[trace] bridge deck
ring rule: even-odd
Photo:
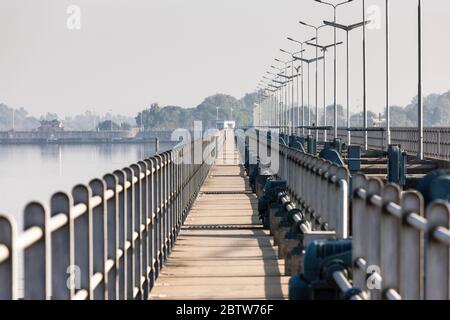
[[[283,261],[277,259],[277,250],[268,232],[262,229],[257,212],[257,199],[248,186],[248,180],[243,175],[243,169],[238,163],[238,155],[232,139],[228,139],[225,147],[202,188],[201,193],[195,203],[178,238],[177,242],[151,293],[150,299],[285,299],[288,295],[288,277],[283,276],[284,268]]]

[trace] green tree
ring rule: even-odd
[[[121,130],[121,126],[114,122],[110,120],[106,120],[101,122],[97,125],[97,130],[100,131],[117,131]]]
[[[346,117],[346,111],[344,111],[344,107],[338,103],[337,108],[338,127],[346,127],[346,122],[347,124]],[[330,105],[328,106],[327,107],[327,126],[334,126],[334,105]],[[322,121],[318,122],[322,124]],[[323,114],[321,117],[323,118]]]

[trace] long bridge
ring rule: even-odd
[[[15,221],[6,215],[0,215],[0,299],[7,299],[264,299],[449,299],[449,285],[450,207],[448,203],[448,174],[424,174],[425,192],[403,190],[400,185],[388,182],[389,178],[364,173],[364,166],[357,172],[350,171],[348,161],[359,161],[353,157],[339,164],[341,154],[331,147],[321,156],[305,152],[301,143],[272,131],[250,129],[245,132],[240,130],[225,130],[185,144],[83,184],[75,186],[70,194],[59,192],[53,195],[48,206],[33,201],[24,209],[24,230],[18,230]],[[389,157],[388,161],[396,161],[401,152]],[[18,290],[19,282],[23,282],[23,295]],[[198,163],[198,150],[204,151]]]
[[[368,125],[366,57],[366,6],[362,0],[363,20],[347,27],[336,20],[336,8],[355,1],[349,0],[337,4],[316,0],[320,5],[333,6],[335,19],[317,27],[300,20],[302,27],[316,30],[316,37],[305,41],[287,38],[301,47],[299,52],[280,51],[289,55],[289,60],[275,59],[278,65],[266,72],[258,87],[258,102],[255,106],[252,127],[193,134],[200,139],[188,139],[169,150],[74,187],[70,193],[60,192],[53,194],[48,205],[33,201],[24,208],[22,229],[8,214],[0,214],[0,300],[55,300],[281,299],[302,300],[449,300],[450,294],[450,128],[423,127],[422,50],[422,1],[418,0],[418,77],[417,128],[400,128],[390,125],[390,81],[389,0],[386,0],[386,107],[384,124],[374,127]],[[349,73],[347,73],[347,109],[345,126],[339,127],[337,97],[337,37],[337,29],[348,32],[356,28],[363,29],[363,95],[362,126],[351,127]],[[326,53],[331,47],[334,52],[334,83],[333,124],[327,123]],[[323,120],[319,119],[318,92],[318,61],[323,63]],[[315,64],[315,119],[311,120],[310,87],[310,64]],[[318,30],[325,26],[334,28],[334,44],[322,45]],[[303,56],[307,45],[315,47],[315,58]],[[304,76],[308,75],[308,92],[304,94]],[[17,139],[21,133],[15,133],[5,139]]]

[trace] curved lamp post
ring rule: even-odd
[[[318,47],[316,47],[316,58],[315,79],[315,100],[316,120],[316,125],[318,125],[318,112],[317,114],[318,106],[318,62],[317,64],[318,58]],[[315,41],[316,45],[318,45],[319,35],[319,30],[324,27],[326,27],[326,25],[315,26],[302,21],[299,21],[300,24],[314,29],[315,31]],[[318,140],[318,131],[316,131],[316,140]],[[306,42],[310,44],[310,41]]]
[[[307,93],[308,99],[308,125],[310,128],[311,124],[311,117],[310,98],[310,64],[318,61],[323,59],[323,57],[315,58],[311,59],[307,59],[300,57],[294,56],[294,59],[302,61],[302,62],[307,63],[308,67],[308,81],[307,79],[308,85],[308,95]],[[308,130],[308,135],[312,134],[311,133],[311,131],[309,128]],[[304,109],[303,112],[303,117],[304,115]]]
[[[349,73],[349,32],[355,29],[362,27],[371,21],[360,22],[355,24],[349,25],[345,25],[339,24],[335,22],[324,21],[325,24],[333,27],[336,29],[340,29],[346,31],[346,40],[347,52],[346,65],[347,88],[346,92],[347,98],[347,130],[350,129],[350,103],[349,98],[350,100]],[[351,132],[348,130],[347,135],[347,142],[349,146],[351,143]]]
[[[304,126],[305,126],[304,119],[304,67],[304,63],[302,60],[300,66],[303,71],[301,75],[301,92],[302,100],[301,98],[302,114],[302,133],[303,137],[305,135],[305,131]],[[304,51],[303,46],[308,42],[316,40],[316,36],[308,40],[302,42],[302,41],[297,40],[287,36],[287,40],[297,43],[300,45],[301,58],[303,59],[303,53]],[[298,113],[298,117],[299,117],[299,111]],[[299,123],[299,119],[298,118],[298,123]],[[298,97],[298,92],[297,95]]]
[[[334,113],[337,114],[337,51],[335,47],[334,54]],[[345,1],[335,4],[324,1],[318,0],[313,0],[316,2],[332,7],[334,15],[333,14],[334,20],[332,21],[336,22],[337,16],[337,8],[341,6],[349,3],[355,0],[349,0]],[[335,119],[334,135],[334,139],[338,137],[337,125],[336,120],[337,122],[337,116]],[[337,32],[335,27],[334,32],[334,43],[336,46],[337,40]],[[365,20],[364,18],[363,21]]]
[[[337,44],[323,45],[319,45],[316,43],[309,43],[309,42],[306,44],[316,47],[316,49],[318,48],[322,51],[324,60],[323,63],[323,89],[324,117],[324,127],[328,126],[327,125],[326,95],[326,52],[327,52],[329,48],[334,47],[343,43],[344,42],[335,43]],[[317,105],[316,107],[316,120],[317,126],[319,126],[318,109]],[[325,129],[324,134],[324,141],[327,141],[327,132]],[[316,140],[318,140],[318,131],[316,131]],[[337,117],[337,113],[334,113],[334,118],[336,119]]]

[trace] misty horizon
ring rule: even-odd
[[[278,49],[295,50],[299,48],[286,40],[287,35],[301,40],[311,37],[314,32],[299,25],[299,19],[316,24],[331,18],[331,10],[312,1],[283,0],[275,2],[266,0],[224,1],[193,0],[188,3],[180,0],[127,1],[83,0],[75,1],[81,12],[81,25],[79,30],[69,30],[66,24],[71,15],[66,10],[75,3],[65,0],[56,2],[45,0],[37,2],[3,1],[0,5],[0,37],[3,47],[0,57],[0,101],[11,107],[25,107],[33,116],[49,112],[72,116],[93,108],[99,115],[110,111],[114,114],[135,113],[154,102],[192,108],[214,92],[225,92],[239,98],[254,90],[261,74],[272,64],[274,58],[287,58]],[[391,3],[391,105],[406,106],[417,93],[417,46],[416,31],[417,23],[416,4],[406,0],[398,0]],[[450,30],[445,18],[450,12],[449,1],[437,0],[432,3],[424,2],[424,90],[426,95],[433,93],[441,94],[450,89],[450,62],[445,56],[450,46],[440,35]],[[384,0],[366,0],[369,17],[378,10],[381,29],[368,29],[368,109],[378,114],[384,107],[384,68],[378,67],[384,65]],[[356,113],[361,107],[361,33],[356,31],[350,35],[351,65],[351,109]],[[361,2],[355,1],[338,11],[338,23],[353,23],[361,19]],[[338,104],[345,104],[345,47],[338,48]],[[332,30],[326,30],[321,36],[321,43],[332,42]],[[332,88],[332,59],[328,60],[328,89]],[[332,102],[332,89],[327,92],[327,104]],[[338,41],[345,40],[345,34],[338,31]],[[306,57],[314,57],[314,49],[308,49]],[[276,16],[281,17],[276,23],[268,23]],[[322,106],[322,93],[318,103]],[[312,96],[315,88],[311,83]],[[322,85],[319,79],[319,93]]]

